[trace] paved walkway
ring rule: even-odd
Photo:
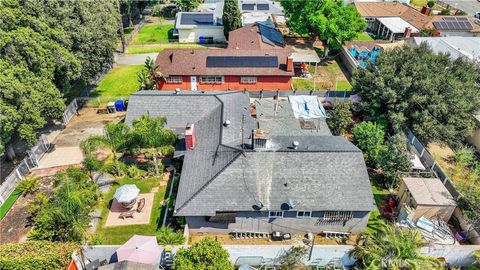
[[[116,64],[121,65],[140,65],[144,64],[147,57],[151,57],[152,59],[156,59],[158,53],[138,54],[126,54],[116,53],[114,54],[115,62]]]

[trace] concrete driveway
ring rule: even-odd
[[[480,12],[480,3],[476,0],[443,0],[441,1],[447,4],[448,4],[453,7],[461,10],[465,12],[469,15],[473,16],[476,12]]]
[[[118,65],[140,65],[144,64],[147,57],[150,57],[155,60],[158,54],[159,53],[139,54],[127,54],[115,53],[114,55],[115,63]]]

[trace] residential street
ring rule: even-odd
[[[480,3],[476,0],[441,0],[447,4],[451,5],[452,7],[457,8],[464,11],[469,15],[475,15],[476,12],[480,12]]]

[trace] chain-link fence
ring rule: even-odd
[[[0,187],[0,206],[4,203],[7,198],[11,195],[16,188],[19,182],[26,176],[30,173],[31,169],[37,167],[39,160],[50,150],[50,145],[45,135],[40,136],[38,144],[33,147],[27,152],[28,156],[23,159],[6,178]]]

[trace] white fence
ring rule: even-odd
[[[66,108],[66,109],[63,114],[62,120],[64,125],[67,125],[68,123],[74,115],[76,115],[78,110],[78,106],[77,99],[74,99]]]
[[[0,206],[4,203],[7,198],[11,195],[19,183],[23,178],[29,174],[32,169],[38,166],[38,163],[45,153],[49,151],[50,145],[45,135],[40,136],[38,144],[27,151],[27,155],[14,169],[6,178],[0,187]]]

